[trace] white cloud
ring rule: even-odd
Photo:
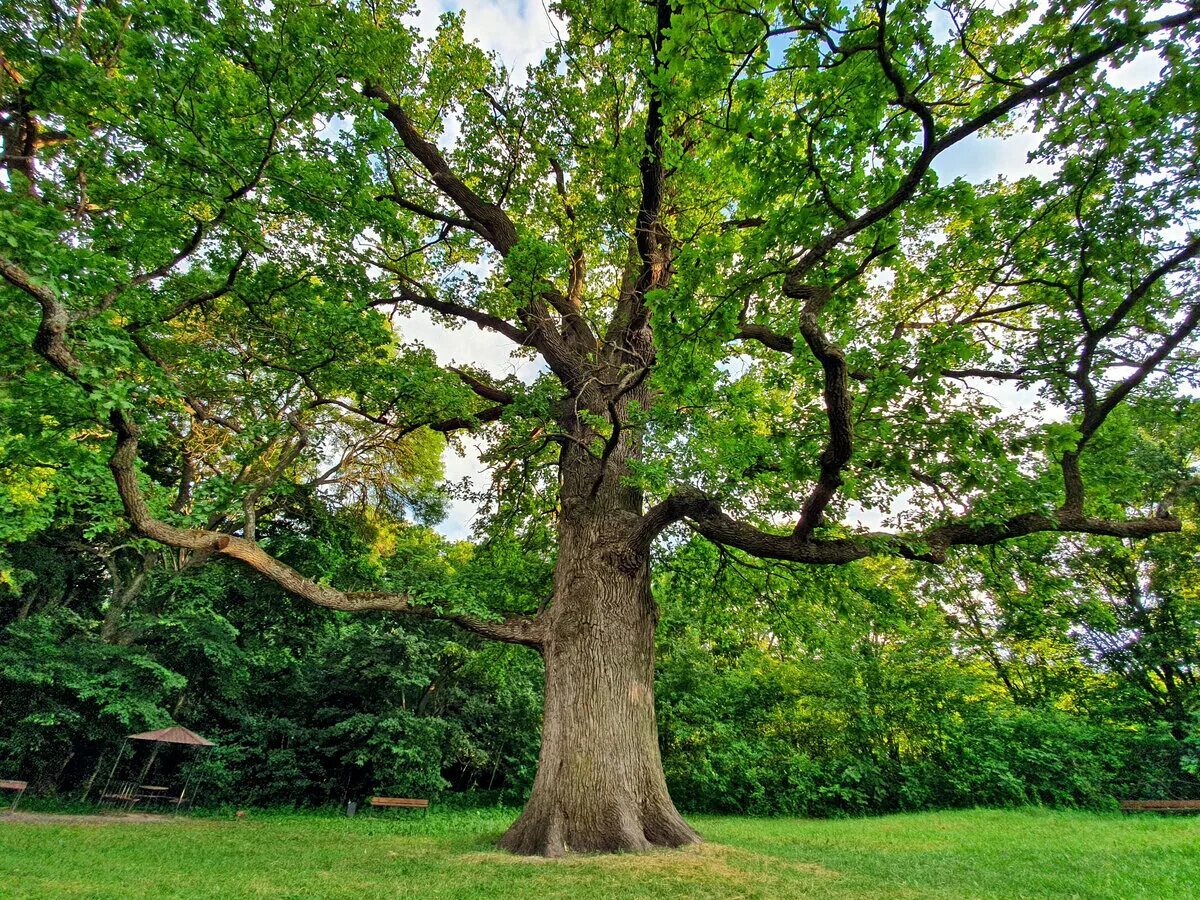
[[[555,38],[555,26],[561,24],[539,0],[442,0],[433,3],[421,2],[415,14],[416,26],[425,34],[433,34],[442,13],[453,11],[466,11],[464,30],[467,38],[478,42],[484,49],[495,53],[517,81],[523,81],[526,67],[538,62]]]
[[[471,324],[458,328],[451,328],[435,322],[428,313],[419,311],[397,320],[395,329],[403,341],[416,341],[433,350],[442,365],[470,366],[481,368],[499,380],[514,376],[526,382],[532,381],[544,365],[539,357],[530,358],[525,355],[514,355],[517,346],[506,338],[489,331],[482,330]]]
[[[549,12],[538,0],[469,0],[455,6],[466,10],[466,35],[488,49],[495,51],[502,62],[518,80],[522,80],[527,66],[537,63],[554,39],[553,21]]]
[[[933,165],[942,184],[961,177],[976,184],[1002,176],[1011,181],[1030,175],[1046,178],[1054,174],[1056,167],[1039,161],[1030,161],[1027,156],[1037,148],[1040,138],[1035,132],[1023,130],[1004,136],[973,136],[962,141],[939,155]]]
[[[458,485],[465,479],[472,492],[485,488],[489,474],[479,458],[485,447],[481,442],[468,438],[461,441],[461,452],[452,446],[448,447],[442,456],[446,480],[453,485]],[[447,517],[436,527],[438,531],[451,540],[470,539],[476,517],[480,511],[476,503],[462,497],[454,497],[447,503]]]
[[[1143,50],[1134,59],[1107,73],[1107,81],[1116,87],[1128,90],[1144,87],[1158,80],[1165,64],[1162,57],[1156,49]]]
[[[541,357],[514,353],[515,345],[505,337],[469,325],[454,330],[436,322],[425,312],[416,312],[397,321],[395,328],[404,341],[417,341],[434,351],[440,364],[481,367],[499,381],[513,376],[530,383],[546,366]],[[459,448],[448,446],[442,456],[446,480],[459,485],[465,478],[471,492],[482,492],[490,482],[490,472],[479,457],[487,445],[479,440],[467,438],[461,441]],[[447,517],[436,529],[451,540],[469,538],[474,520],[479,511],[475,503],[467,499],[455,497],[448,504]]]

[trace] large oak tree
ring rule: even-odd
[[[546,664],[541,764],[528,806],[500,844],[518,853],[640,849],[699,840],[673,807],[662,773],[655,724],[651,550],[660,536],[683,527],[736,552],[799,564],[838,565],[880,554],[937,565],[955,551],[1052,531],[1139,538],[1180,529],[1170,508],[1193,458],[1170,478],[1091,479],[1088,450],[1119,406],[1194,385],[1200,164],[1200,6],[1068,1],[1048,3],[629,0],[557,4],[562,39],[520,80],[463,38],[458,16],[421,40],[395,3],[79,2],[4,0],[1,92],[5,189],[0,197],[0,276],[12,334],[45,365],[6,350],[7,377],[65,410],[50,419],[82,440],[111,442],[110,466],[128,523],[142,535],[192,554],[229,556],[323,607],[441,617],[490,638],[536,647]],[[388,456],[427,432],[485,434],[495,466],[496,530],[553,535],[553,595],[537,609],[487,609],[468,598],[345,588],[283,565],[255,540],[255,522],[278,511],[282,487],[365,461],[376,497],[388,495]],[[480,368],[442,368],[429,350],[404,341],[406,312],[491,331],[543,364],[535,381],[497,380]],[[940,182],[939,157],[1021,127],[1038,135],[1036,176]],[[1132,60],[1159,71],[1142,86],[1124,87],[1113,71]],[[1019,388],[1025,409],[991,399],[998,387]],[[887,531],[860,526],[862,509],[883,510]]]

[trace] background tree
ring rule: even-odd
[[[750,556],[803,564],[842,564],[882,555],[943,564],[957,547],[985,546],[1038,533],[1072,532],[1132,539],[1179,530],[1170,483],[1095,491],[1091,451],[1122,404],[1151,390],[1178,391],[1190,376],[1200,307],[1196,292],[1196,9],[1062,3],[1050,6],[794,3],[724,4],[561,4],[567,33],[521,86],[463,37],[456,17],[422,43],[387,4],[219,6],[6,7],[4,255],[0,262],[16,324],[113,448],[109,463],[131,528],[169,547],[239,559],[287,590],[325,607],[442,617],[480,635],[538,648],[546,665],[541,761],[528,805],[501,845],[521,853],[632,849],[697,841],[668,798],[656,736],[650,547],[675,524]],[[215,477],[206,508],[178,503],[189,477],[175,478],[174,502],[142,482],[160,455],[188,473],[190,423],[208,416],[197,382],[255,424],[227,418],[222,438],[196,454],[235,459],[277,484],[308,448],[314,461],[351,445],[341,412],[392,442],[417,432],[492,429],[499,468],[496,536],[510,535],[534,565],[555,562],[551,602],[435,589],[355,590],[280,561],[257,542],[258,496],[250,485]],[[381,309],[418,309],[492,330],[546,363],[531,385],[438,368],[431,354],[393,339]],[[931,165],[951,147],[1024,118],[1040,131],[1047,178],[939,185]],[[1035,390],[1060,416],[1010,414],[987,400],[989,379]],[[1148,51],[1162,58],[1161,75],[1144,89],[1114,87],[1106,69]],[[857,528],[851,504],[883,508],[894,531]]]

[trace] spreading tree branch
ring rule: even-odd
[[[462,212],[475,230],[483,236],[501,256],[507,255],[516,244],[518,239],[516,227],[506,213],[496,205],[483,199],[467,186],[451,169],[447,161],[437,146],[426,140],[402,107],[381,87],[369,83],[362,88],[364,96],[382,103],[384,117],[390,122],[406,149],[428,172],[437,186]]]
[[[544,629],[538,620],[518,616],[495,622],[463,614],[442,612],[433,608],[414,605],[407,594],[383,592],[348,592],[314,581],[270,555],[254,540],[208,529],[182,528],[156,518],[149,508],[139,482],[137,470],[139,428],[128,413],[118,407],[109,414],[109,423],[117,439],[109,464],[126,515],[136,532],[165,545],[185,550],[223,555],[239,561],[291,593],[326,608],[351,612],[382,611],[448,621],[483,637],[540,648]],[[69,313],[52,289],[36,281],[18,265],[0,257],[0,277],[36,300],[42,313],[33,347],[48,363],[90,395],[97,388],[84,377],[82,364],[68,344]]]
[[[1200,6],[1193,5],[1179,13],[1131,27],[1090,51],[1076,56],[1042,76],[1010,92],[1001,100],[939,136],[930,108],[910,90],[892,61],[886,46],[886,4],[882,4],[876,40],[871,49],[875,51],[882,70],[895,89],[898,105],[917,116],[922,126],[921,150],[909,169],[891,194],[850,221],[828,231],[802,253],[793,268],[794,276],[801,276],[810,271],[838,245],[882,220],[912,199],[935,159],[945,151],[1028,103],[1053,96],[1076,74],[1157,32],[1177,28],[1200,20]]]
[[[1154,516],[1125,520],[1109,520],[1090,517],[1062,508],[1050,514],[1031,512],[1013,516],[998,522],[973,522],[959,518],[917,533],[868,533],[830,540],[798,539],[795,534],[770,533],[725,514],[716,499],[693,488],[683,488],[648,510],[631,536],[629,544],[635,552],[643,552],[663,529],[683,519],[693,530],[717,544],[741,550],[753,556],[810,564],[843,564],[872,556],[895,555],[924,562],[943,563],[950,548],[957,546],[985,546],[1036,533],[1047,532],[1083,533],[1131,539],[1145,538],[1156,534],[1178,532],[1182,522],[1164,510]]]
[[[363,95],[382,104],[384,117],[390,122],[405,147],[429,174],[441,192],[458,206],[472,229],[481,235],[502,256],[507,256],[519,240],[517,230],[512,220],[501,207],[480,197],[454,172],[437,146],[427,141],[399,103],[378,85],[368,84],[363,87]],[[555,373],[569,387],[577,386],[583,376],[582,354],[595,348],[595,339],[586,321],[577,310],[559,302],[562,293],[547,286],[527,299],[527,305],[518,313],[526,334],[523,340],[539,350]],[[576,337],[573,347],[558,330],[547,307],[547,302],[556,307],[567,322],[569,332]],[[465,307],[443,303],[442,311],[478,322],[478,316],[463,315]],[[410,201],[404,201],[408,208],[414,208]],[[511,337],[511,332],[495,328]]]
[[[461,368],[454,367],[449,369],[460,378],[466,386],[479,396],[496,404],[507,405],[513,403],[515,399],[510,393],[483,380],[474,374]]]
[[[440,212],[409,200],[397,193],[390,193],[375,197],[377,201],[389,200],[399,206],[424,218],[444,224],[483,234],[479,225],[472,221]]]
[[[1154,287],[1193,259],[1200,257],[1200,235],[1192,237],[1186,245],[1143,277],[1102,323],[1094,327],[1086,324],[1082,350],[1073,378],[1082,393],[1083,414],[1080,426],[1080,437],[1074,449],[1064,453],[1061,462],[1065,496],[1065,508],[1080,513],[1083,508],[1085,490],[1079,463],[1080,455],[1113,410],[1134,390],[1189,336],[1200,326],[1200,299],[1186,308],[1182,318],[1153,351],[1139,363],[1132,373],[1112,387],[1103,398],[1097,398],[1091,377],[1095,354],[1103,340],[1113,334]]]
[[[409,303],[445,315],[472,322],[482,328],[491,330],[508,338],[518,345],[525,346],[533,344],[533,336],[528,332],[502,318],[456,302],[437,298],[417,289],[401,284],[398,288],[399,293],[385,302],[390,303],[402,302]]]

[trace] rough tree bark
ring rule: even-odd
[[[499,846],[514,853],[560,856],[569,851],[634,851],[696,843],[700,839],[677,812],[668,792],[660,760],[654,698],[654,639],[657,611],[650,589],[648,555],[631,559],[624,549],[622,516],[590,512],[565,515],[561,524],[554,601],[550,609],[543,652],[545,663],[544,724],[538,770],[531,797],[520,818],[504,836]]]

